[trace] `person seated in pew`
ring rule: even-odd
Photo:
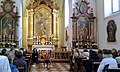
[[[118,64],[118,68],[120,68],[120,56],[119,56],[115,58]]]
[[[8,54],[7,50],[4,48],[3,50],[2,48],[1,55],[7,56]]]
[[[98,48],[98,53],[97,51],[99,59],[102,60],[103,58],[103,50],[99,49]]]
[[[111,50],[106,50],[108,51],[104,52],[104,57],[105,57],[101,62],[97,70],[97,72],[103,72],[103,71],[105,67],[105,66],[109,64],[108,69],[117,68],[118,68],[117,61],[112,57],[112,53]]]
[[[73,64],[75,61],[75,57],[81,56],[80,55],[79,50],[77,48],[73,48],[75,49],[72,49],[72,57],[73,55],[72,60]]]
[[[13,65],[12,61],[13,62],[10,56],[8,54],[7,58],[8,58],[11,71],[12,72],[19,72],[18,68],[14,65]]]
[[[13,62],[13,64],[17,66],[17,68],[20,67],[24,67],[24,72],[27,72],[27,62],[22,58],[23,54],[21,50],[19,50],[16,55],[16,58]]]
[[[84,49],[82,54],[84,58],[85,56],[88,60],[89,58],[89,53],[87,49]]]
[[[92,62],[96,61],[100,61],[98,55],[99,54],[95,51],[91,50],[89,52],[89,60]]]
[[[13,63],[13,61],[15,58],[15,51],[14,47],[11,47],[10,51],[8,52],[8,56],[11,60],[11,63]]]
[[[115,59],[118,55],[118,53],[116,49],[114,47],[112,50],[113,59],[114,57]]]

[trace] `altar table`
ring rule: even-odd
[[[40,50],[55,50],[55,49],[54,45],[32,45],[32,50],[35,48],[37,48],[38,52]]]

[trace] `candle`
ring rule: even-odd
[[[90,36],[90,41],[92,38],[92,36]]]
[[[82,40],[82,36],[81,34],[81,38]]]
[[[87,38],[88,40],[88,35]]]

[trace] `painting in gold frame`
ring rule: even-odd
[[[34,36],[44,36],[42,35],[49,36],[51,34],[52,30],[52,12],[51,14],[52,10],[50,8],[44,5],[41,5],[35,9],[34,20]]]

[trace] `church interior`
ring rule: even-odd
[[[120,24],[119,20],[120,18],[120,0],[0,0],[0,51],[1,56],[5,55],[8,59],[7,58],[8,61],[10,57],[11,64],[15,64],[15,57],[16,57],[21,54],[19,51],[21,52],[24,57],[24,61],[26,61],[28,67],[20,66],[20,64],[16,67],[19,71],[17,72],[42,72],[46,71],[51,72],[85,72],[101,72],[103,71],[99,71],[101,62],[104,58],[105,55],[107,51],[111,51],[112,56],[117,62],[118,68],[113,68],[114,72],[120,72],[120,57],[118,62],[116,58],[120,56],[120,36],[119,38],[120,32],[119,28]],[[97,54],[93,56],[94,60],[93,61],[91,52],[93,51]],[[110,65],[109,63],[108,69],[105,70],[108,72],[112,72],[110,68],[109,70]],[[101,50],[101,55],[99,55],[99,50]],[[117,52],[115,56],[114,52]],[[12,72],[12,70],[10,71],[6,71],[8,72]],[[0,71],[2,71],[1,68]],[[0,59],[3,60],[5,59]]]

